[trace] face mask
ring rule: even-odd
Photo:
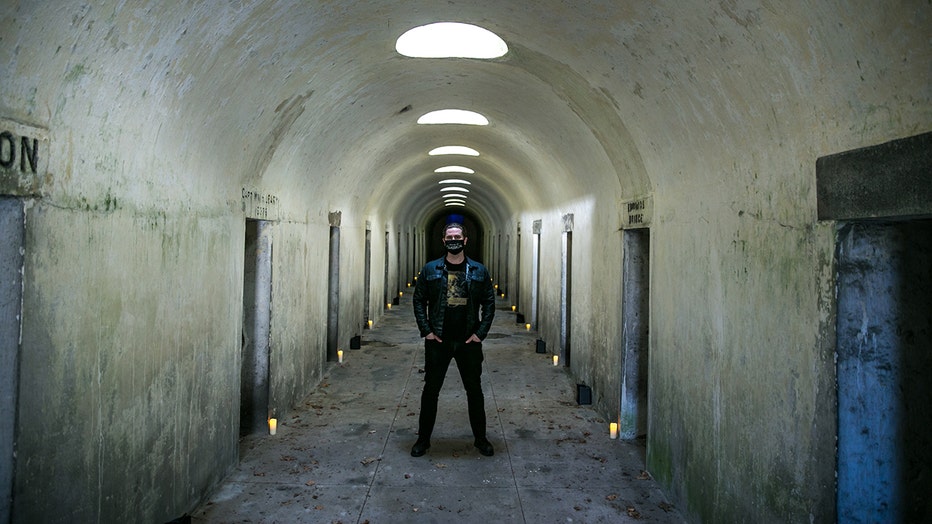
[[[455,255],[460,253],[464,248],[464,240],[445,240],[444,243],[446,250],[450,253]]]

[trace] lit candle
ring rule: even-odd
[[[337,351],[338,357],[338,362],[342,364],[343,362],[343,350],[339,350]]]
[[[387,303],[387,309],[391,309],[392,304],[391,303]]]
[[[399,291],[399,297],[403,296],[403,292],[401,291]]]
[[[270,418],[268,422],[269,423],[269,427],[270,435],[276,435],[277,427],[277,419],[275,418]]]
[[[411,287],[411,283],[409,281],[407,284],[407,287]]]
[[[368,327],[371,329],[373,325],[373,321],[371,320],[366,321],[368,322]]]
[[[529,331],[531,328],[531,324],[529,323],[526,324],[526,329]]]
[[[559,355],[554,354],[552,359],[553,361],[553,365],[558,367]]]
[[[511,308],[511,309],[513,312],[516,311],[516,305],[512,305]]]
[[[618,435],[618,425],[616,422],[612,422],[611,424],[610,422],[610,438],[613,439],[617,439]]]

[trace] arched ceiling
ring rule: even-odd
[[[152,199],[137,173],[156,168],[163,175],[166,202],[219,191],[235,202],[237,187],[258,187],[280,195],[290,210],[314,203],[378,222],[422,225],[441,205],[434,169],[448,161],[426,155],[435,146],[457,144],[480,150],[480,158],[453,162],[476,169],[468,206],[490,224],[512,219],[518,212],[559,209],[561,203],[600,194],[619,200],[645,195],[671,185],[721,183],[718,170],[692,168],[725,149],[741,157],[753,143],[788,143],[799,130],[825,127],[825,121],[856,121],[868,114],[861,146],[876,141],[870,130],[884,128],[882,107],[888,95],[871,86],[882,84],[927,108],[929,68],[917,76],[918,64],[928,64],[928,39],[917,38],[929,23],[929,5],[906,1],[878,7],[873,2],[746,2],[734,1],[568,2],[550,0],[528,3],[476,0],[467,2],[270,0],[254,2],[200,2],[182,7],[170,2],[101,2],[79,5],[68,2],[7,2],[2,8],[3,39],[0,54],[8,94],[0,94],[0,106],[9,116],[55,128],[58,123],[80,121],[103,140],[138,154],[114,163],[108,176],[70,184],[67,189],[99,194],[113,186],[127,201]],[[482,26],[505,39],[509,54],[494,60],[407,58],[394,51],[395,40],[412,27],[439,21],[458,21]],[[489,117],[490,126],[417,126],[419,115],[442,108],[468,109]]]

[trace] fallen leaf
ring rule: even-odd
[[[443,463],[438,463],[434,464],[436,468],[441,469],[443,469],[447,467],[447,465]]]
[[[613,501],[617,499],[617,494],[611,494],[607,496],[606,495],[606,500],[611,501]]]
[[[642,469],[637,479],[640,480],[650,480],[651,478],[650,474],[646,471]]]
[[[308,486],[314,486],[316,483],[316,481],[312,480],[310,480],[305,483]]]

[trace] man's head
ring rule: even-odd
[[[466,232],[465,228],[462,224],[456,223],[450,223],[444,227],[442,240],[448,252],[454,255],[459,254],[463,249],[467,241]]]

